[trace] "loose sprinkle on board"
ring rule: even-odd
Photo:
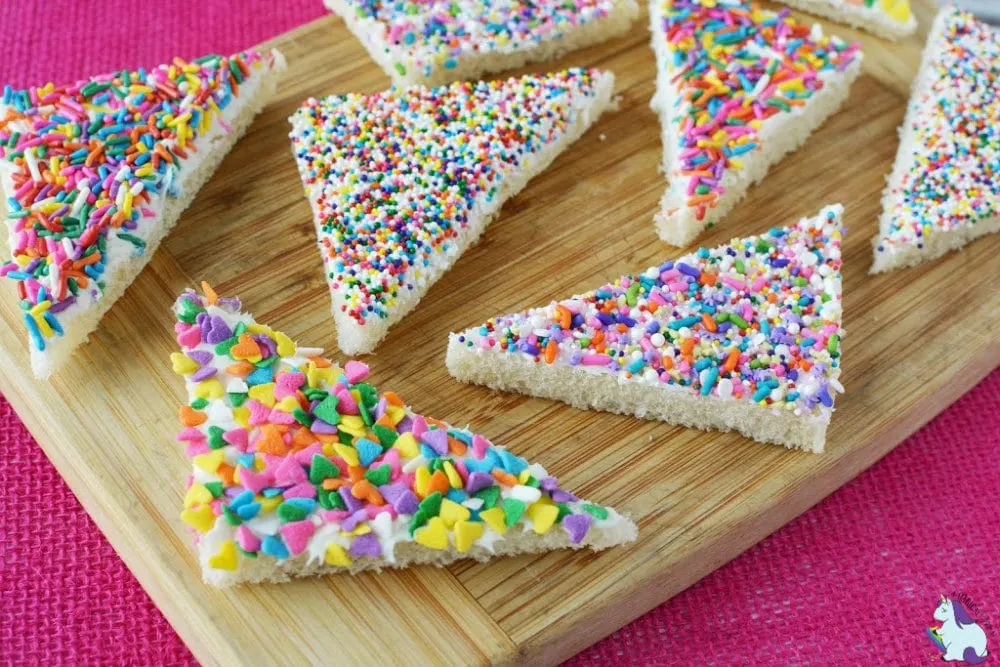
[[[504,368],[522,368],[526,361],[545,367],[575,367],[582,372],[607,374],[609,396],[621,385],[670,386],[697,397],[741,401],[805,419],[828,418],[840,386],[841,294],[841,206],[831,206],[791,227],[774,229],[763,235],[737,239],[714,249],[702,248],[692,254],[654,266],[640,274],[622,276],[598,289],[541,307],[492,319],[481,326],[453,336],[447,362],[454,375],[461,362],[489,368],[493,386],[532,393],[531,388],[503,384]],[[569,401],[576,396],[573,383],[564,383],[564,397],[550,391],[544,395]],[[475,352],[471,360],[463,350]]]
[[[503,81],[459,83],[432,89],[421,87],[396,88],[372,95],[350,95],[308,100],[291,119],[293,147],[305,189],[313,208],[326,275],[331,289],[340,349],[349,355],[370,352],[394,322],[403,316],[479,234],[510,191],[508,181],[518,184],[544,167],[567,143],[567,135],[579,134],[609,103],[614,76],[597,70],[575,69],[547,75],[532,75]]]
[[[170,355],[174,371],[184,377],[190,401],[179,412],[182,429],[178,435],[193,463],[181,518],[196,534],[205,580],[219,586],[246,580],[285,581],[291,575],[399,567],[415,562],[445,562],[466,557],[484,560],[495,554],[540,551],[564,547],[602,548],[635,538],[635,525],[611,509],[583,501],[564,489],[543,469],[480,435],[414,412],[392,391],[381,392],[368,381],[368,366],[352,360],[340,368],[321,356],[322,350],[298,346],[287,336],[255,321],[234,298],[219,297],[207,288],[203,297],[188,289],[175,303],[177,341],[182,351]]]
[[[0,103],[0,176],[7,201],[10,260],[0,266],[0,275],[15,281],[34,352],[43,353],[49,340],[64,333],[64,324],[100,301],[108,287],[110,258],[120,262],[146,251],[146,239],[154,232],[165,197],[177,197],[178,171],[199,152],[199,138],[221,125],[226,132],[224,113],[252,73],[272,64],[273,55],[249,52],[228,57],[211,55],[189,62],[179,59],[149,70],[122,71],[63,86],[47,85],[20,91],[5,86]]]
[[[873,271],[887,270],[933,258],[987,232],[1000,230],[1000,32],[963,11],[944,7],[933,25],[926,49],[924,68],[910,101],[908,113],[901,130],[901,140],[896,165],[884,195],[880,234],[874,239],[875,261]]]
[[[624,32],[639,12],[636,0],[436,0],[327,0],[328,7],[343,17],[371,54],[396,84],[437,85],[460,79],[477,79],[484,72],[510,69],[529,60],[538,60],[548,53],[587,46]]]
[[[818,27],[801,24],[785,9],[775,13],[743,0],[654,0],[653,29],[661,80],[666,76],[671,90],[658,90],[653,103],[661,115],[661,122],[674,126],[666,135],[677,144],[665,147],[664,159],[671,185],[664,215],[673,215],[683,208],[705,225],[715,221],[711,212],[727,189],[723,183],[728,172],[740,173],[746,160],[767,147],[761,145],[760,130],[768,118],[790,123],[816,93],[861,57],[859,44],[848,44],[836,37],[824,37]]]

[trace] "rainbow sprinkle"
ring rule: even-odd
[[[0,267],[0,275],[15,281],[34,350],[45,351],[48,338],[63,334],[66,321],[103,298],[110,271],[133,254],[143,254],[164,196],[177,197],[177,173],[186,159],[199,150],[199,138],[220,123],[228,131],[222,116],[253,69],[260,69],[270,57],[250,52],[229,57],[207,56],[191,62],[180,59],[150,70],[123,71],[62,86],[49,85],[17,91],[5,86],[0,107],[0,181],[7,199],[11,260]]]
[[[635,0],[492,0],[344,0],[329,2],[327,6],[343,16],[356,33],[364,35],[363,43],[396,83],[415,83],[435,85],[458,79],[477,78],[478,72],[495,70],[506,61],[497,59],[503,56],[528,52],[547,43],[558,42],[586,27],[608,22],[613,15],[625,14],[629,21],[639,12]],[[465,67],[467,62],[477,65],[474,72]],[[628,25],[626,21],[620,26],[623,31]]]
[[[490,355],[512,355],[511,365],[523,361],[609,375],[609,391],[619,384],[667,385],[697,396],[744,401],[797,415],[822,417],[831,411],[839,385],[841,325],[841,206],[831,206],[813,218],[757,236],[737,239],[714,249],[705,249],[652,267],[640,274],[626,275],[595,290],[538,308],[496,318],[453,337],[462,348]],[[484,362],[495,371],[500,361]]]
[[[295,560],[301,567],[326,564],[322,571],[403,566],[423,552],[440,552],[441,562],[462,557],[484,558],[508,552],[503,540],[516,536],[519,550],[545,550],[558,547],[605,546],[634,536],[634,525],[613,510],[581,500],[561,487],[544,469],[473,433],[412,412],[394,392],[380,392],[367,381],[368,366],[352,360],[340,368],[321,356],[321,349],[299,347],[284,334],[254,321],[235,298],[219,298],[206,284],[203,297],[188,289],[175,303],[177,340],[183,351],[171,354],[173,370],[185,378],[190,401],[179,410],[183,428],[177,436],[194,462],[181,517],[196,533],[208,583],[229,584],[241,579],[219,574],[238,571],[254,559],[266,558],[276,562],[270,580],[288,579],[278,562]],[[527,531],[546,538],[532,542]]]
[[[938,16],[928,42],[924,77],[915,89],[902,131],[902,141],[895,171],[885,192],[885,209],[875,247],[876,270],[893,265],[895,255],[936,256],[952,246],[941,236],[957,232],[967,239],[996,227],[1000,212],[1000,33],[967,13],[946,7]]]
[[[774,13],[742,0],[656,0],[660,19],[653,24],[666,44],[665,56],[658,59],[673,88],[668,101],[663,90],[654,102],[676,127],[677,146],[664,146],[672,187],[684,193],[677,201],[695,212],[696,220],[703,220],[725,190],[722,181],[726,171],[743,169],[745,156],[761,149],[759,134],[764,120],[799,109],[825,85],[825,79],[843,71],[860,56],[858,44],[847,44],[835,37],[828,38],[791,18],[787,9]]]
[[[784,3],[818,15],[829,17],[889,38],[897,38],[911,33],[917,26],[908,0],[777,0]]]
[[[593,121],[599,94],[607,98],[613,83],[612,75],[594,70],[574,69],[553,74],[527,76],[506,81],[459,83],[437,88],[395,88],[373,95],[347,95],[308,100],[291,119],[293,146],[305,188],[316,217],[320,248],[333,298],[341,350],[351,354],[370,351],[389,325],[404,314],[479,233],[489,218],[483,212],[496,209],[505,197],[504,180],[551,158],[553,144],[563,141],[571,128]],[[362,344],[348,340],[347,329],[369,325],[383,328]]]

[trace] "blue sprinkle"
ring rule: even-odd
[[[238,516],[245,521],[253,518],[257,516],[261,508],[261,503],[257,502],[246,503],[237,507],[233,507],[231,504],[231,509],[234,509]]]
[[[523,458],[517,456],[505,450],[500,450],[499,455],[502,467],[508,472],[516,476],[517,475],[528,467],[527,461]]]
[[[365,438],[361,438],[354,444],[358,452],[360,461],[362,466],[367,467],[377,458],[381,455],[382,449],[380,445]]]
[[[272,535],[268,535],[263,538],[261,545],[261,552],[281,560],[285,559],[289,556],[289,552],[287,548],[279,537]]]

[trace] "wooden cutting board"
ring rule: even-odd
[[[104,533],[198,658],[207,664],[554,662],[570,656],[675,594],[771,533],[865,469],[1000,364],[1000,237],[984,238],[934,264],[876,277],[867,275],[883,180],[892,165],[909,86],[932,13],[928,0],[914,2],[922,35],[896,45],[838,26],[830,30],[865,43],[865,75],[855,84],[845,107],[770,175],[704,242],[713,245],[812,215],[828,202],[846,204],[844,396],[838,400],[825,455],[802,454],[724,434],[672,427],[459,384],[448,376],[443,362],[448,332],[479,323],[489,317],[578,292],[617,276],[683,254],[657,240],[651,218],[663,188],[657,119],[649,108],[655,70],[644,16],[629,36],[569,56],[556,64],[601,66],[617,73],[621,103],[503,209],[501,216],[369,359],[376,384],[396,390],[422,412],[471,427],[541,463],[577,493],[631,514],[641,527],[636,544],[599,553],[563,551],[540,556],[359,576],[339,576],[221,592],[203,586],[187,532],[178,517],[189,464],[174,437],[184,387],[167,360],[174,347],[170,306],[180,290],[208,279],[220,293],[238,295],[257,317],[308,345],[323,345],[338,359],[327,293],[307,206],[289,148],[286,119],[305,96],[382,89],[387,80],[337,18],[322,18],[271,42],[285,53],[291,67],[279,94],[224,163],[142,275],[107,315],[89,345],[48,385],[31,380],[18,306],[9,285],[0,294],[0,387]]]

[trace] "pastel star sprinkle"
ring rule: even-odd
[[[179,411],[182,429],[178,435],[193,463],[180,519],[195,533],[205,581],[220,586],[247,581],[285,581],[291,576],[405,566],[429,562],[443,564],[459,558],[487,559],[495,555],[546,551],[563,547],[600,549],[635,539],[636,525],[612,509],[582,500],[563,488],[543,468],[472,432],[414,412],[392,391],[381,391],[368,381],[368,366],[353,360],[340,367],[323,357],[320,349],[300,347],[283,334],[255,321],[234,298],[221,298],[205,284],[203,297],[188,289],[174,304],[179,351],[171,356],[172,367],[185,378],[189,401]]]

